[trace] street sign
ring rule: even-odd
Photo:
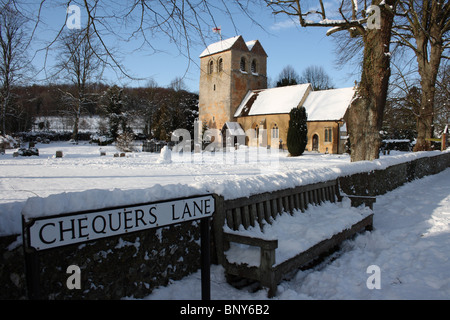
[[[210,300],[210,230],[209,219],[215,211],[216,204],[213,195],[203,195],[193,197],[148,203],[72,213],[51,216],[29,217],[22,215],[23,239],[28,295],[30,299],[40,299],[40,271],[39,252],[64,246],[127,234],[196,220],[200,220],[201,254],[202,299]]]
[[[115,236],[194,220],[209,217],[214,213],[215,204],[213,196],[208,195],[191,198],[129,206],[118,207],[88,212],[74,213],[45,217],[32,218],[24,221],[24,229],[27,239],[26,248],[38,251]]]

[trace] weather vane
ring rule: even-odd
[[[219,27],[215,27],[213,28],[213,32],[219,34],[220,38],[220,41],[222,41],[221,29],[220,25]]]

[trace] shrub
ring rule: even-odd
[[[298,108],[293,108],[290,112],[290,116],[288,132],[287,137],[287,147],[289,152],[291,156],[300,156],[304,151],[306,147],[307,141],[307,117],[306,110],[303,106]]]
[[[116,148],[121,151],[124,152],[133,152],[134,150],[134,134],[131,132],[124,132],[118,136],[116,142]]]

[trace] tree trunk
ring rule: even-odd
[[[431,150],[431,141],[427,139],[432,138],[433,134],[434,103],[434,95],[435,88],[430,85],[430,81],[422,81],[422,90],[421,103],[417,120],[417,140],[413,151],[427,151]]]
[[[74,123],[72,135],[72,139],[76,142],[78,141],[79,122],[79,119],[78,114],[77,114],[74,120]]]
[[[434,107],[437,76],[439,69],[440,62],[443,50],[442,45],[439,41],[429,42],[427,37],[422,33],[422,36],[416,37],[417,43],[417,57],[419,73],[421,78],[421,84],[422,90],[421,103],[417,120],[417,140],[413,151],[426,151],[431,150],[431,141],[426,139],[433,138],[433,133]],[[431,27],[431,37],[436,37],[435,32]],[[428,56],[428,45],[430,45],[430,52]]]
[[[0,134],[6,135],[7,134],[6,125],[6,118],[7,112],[10,96],[9,88],[7,88],[2,91],[4,91],[2,95],[3,97],[1,115],[1,122]]]
[[[72,135],[72,139],[78,143],[79,120],[80,122],[81,112],[82,111],[81,109],[82,103],[81,99],[78,99],[77,104],[77,108],[75,111],[75,116],[73,130]]]
[[[6,105],[7,103],[6,98],[5,100],[2,104],[1,117],[2,121],[1,125],[0,134],[6,135]]]
[[[363,59],[361,80],[358,87],[356,95],[349,108],[347,118],[347,125],[351,146],[351,161],[375,160],[379,158],[379,148],[381,143],[380,132],[382,125],[384,108],[385,108],[388,87],[390,74],[390,58],[389,49],[393,19],[393,13],[382,6],[380,19],[381,25],[381,29],[367,29],[363,37],[364,45],[364,55]],[[380,3],[380,1],[372,1],[375,5]]]

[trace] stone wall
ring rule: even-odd
[[[365,196],[363,195],[374,196],[381,195],[415,179],[419,179],[425,176],[438,173],[450,166],[450,153],[446,152],[436,156],[419,158],[415,160],[391,166],[383,170],[375,170],[368,172],[360,173],[342,177],[339,178],[341,190],[348,195],[354,195]]]
[[[114,238],[104,239],[84,244],[78,244],[46,251],[40,252],[40,281],[42,299],[119,299],[125,297],[133,297],[140,298],[150,294],[155,287],[166,285],[170,279],[180,279],[200,269],[200,223],[195,221],[187,223],[139,232]],[[381,195],[406,183],[424,176],[441,172],[450,166],[450,153],[443,153],[437,156],[421,158],[389,167],[385,169],[351,175],[339,178],[341,188],[347,195]],[[21,236],[0,237],[0,282],[2,286],[0,293],[0,299],[26,299],[25,267]],[[81,270],[81,289],[68,290],[66,283],[69,276],[66,272],[69,265],[78,265]],[[212,251],[212,262],[216,256]]]
[[[200,223],[196,221],[157,229],[152,229],[127,235],[81,244],[77,244],[45,251],[39,252],[41,299],[119,299],[125,297],[132,297],[141,298],[150,294],[155,287],[167,285],[170,279],[176,280],[200,269]],[[23,248],[22,245],[14,245],[18,236],[0,237],[0,282],[2,286],[0,293],[0,299],[27,299]],[[81,289],[68,290],[66,282],[70,275],[65,272],[70,265],[77,265],[81,270]]]

